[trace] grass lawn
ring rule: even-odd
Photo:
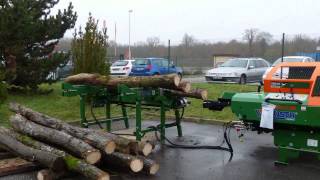
[[[61,83],[56,83],[52,85],[43,85],[40,87],[44,89],[53,88],[54,90],[52,94],[46,95],[18,94],[10,95],[8,99],[4,104],[0,106],[0,125],[7,125],[9,117],[11,113],[7,108],[8,102],[14,101],[22,104],[35,110],[66,121],[70,121],[79,120],[79,97],[63,97],[61,94]],[[226,108],[220,112],[214,112],[207,109],[202,108],[202,100],[190,99],[192,104],[185,109],[185,117],[192,117],[202,119],[207,119],[224,120],[226,121],[235,119],[234,115],[231,112],[230,108]],[[194,83],[193,87],[203,88],[208,90],[209,95],[209,99],[215,99],[220,96],[223,91],[233,91],[238,92],[255,91],[258,87],[251,85],[223,84]],[[117,115],[120,113],[118,106],[112,106],[112,114]],[[103,115],[103,109],[99,109],[95,110],[97,116]],[[90,118],[89,108],[87,108],[87,113]],[[129,110],[129,114],[133,114],[133,110]]]

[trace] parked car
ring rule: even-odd
[[[148,76],[159,75],[176,73],[177,74],[180,76],[182,76],[182,69],[170,63],[168,59],[160,58],[137,58],[139,59],[135,59],[132,70],[130,74],[130,76]]]
[[[111,76],[128,76],[130,73],[131,72],[134,60],[118,60],[116,61],[112,64],[110,68],[110,72]]]
[[[313,58],[305,56],[286,56],[284,57],[283,58],[283,62],[315,62],[315,60]],[[278,58],[272,65],[272,66],[267,69],[263,75],[263,79],[265,79],[266,75],[271,71],[271,69],[277,65],[282,62],[282,58]]]
[[[262,76],[263,74],[270,65],[267,61],[261,58],[235,58],[229,60],[222,64],[218,67],[210,70],[206,73],[205,77],[207,82],[215,81],[219,81],[234,82],[242,84],[244,84],[248,82],[259,82],[262,80]]]

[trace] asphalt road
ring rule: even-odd
[[[112,173],[111,180],[141,180],[145,179],[152,180],[240,180],[299,180],[303,179],[308,180],[319,180],[320,174],[320,161],[315,157],[309,154],[304,154],[300,159],[293,161],[287,166],[275,166],[274,162],[277,158],[277,150],[273,143],[273,139],[271,134],[264,134],[258,135],[254,132],[249,131],[245,133],[243,141],[240,141],[236,134],[235,130],[231,130],[231,139],[234,151],[234,156],[231,162],[228,162],[230,153],[216,150],[202,150],[174,149],[164,146],[158,145],[155,152],[150,156],[160,163],[160,171],[154,176],[137,175],[124,173]],[[186,122],[182,124],[184,137],[177,138],[176,128],[167,129],[167,136],[176,143],[194,145],[219,145],[222,140],[222,127],[217,125],[204,125]],[[12,176],[0,178],[2,180],[23,180],[35,178],[35,173],[28,173],[28,174]],[[144,121],[144,126],[154,125],[159,122],[153,121]],[[80,180],[82,178],[74,177],[72,179]]]

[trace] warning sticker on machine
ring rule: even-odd
[[[318,147],[318,140],[311,139],[307,139],[307,146],[314,147]]]

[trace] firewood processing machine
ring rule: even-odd
[[[266,132],[272,132],[274,139],[274,143],[278,148],[278,161],[274,162],[277,164],[288,164],[289,159],[298,158],[302,152],[314,153],[320,160],[320,148],[319,144],[320,138],[320,63],[287,63],[285,62],[275,67],[269,72],[264,80],[264,90],[260,92],[260,87],[258,92],[237,93],[231,92],[226,92],[216,101],[204,101],[203,106],[212,110],[221,110],[227,106],[231,106],[232,111],[245,125],[249,129],[258,131],[259,133]],[[264,126],[267,122],[268,126]],[[269,106],[269,109],[265,108]]]
[[[129,126],[127,107],[135,107],[135,132],[136,140],[140,141],[146,133],[159,130],[161,142],[164,142],[165,138],[165,128],[176,127],[179,138],[182,135],[181,120],[184,110],[188,103],[187,99],[182,97],[177,96],[161,88],[130,88],[125,85],[120,84],[115,91],[108,91],[107,87],[88,85],[74,85],[67,83],[63,83],[62,86],[63,91],[62,96],[80,96],[80,123],[82,127],[88,127],[91,125],[97,125],[106,124],[106,130],[110,132],[112,129],[112,122],[119,121],[123,121],[127,129]],[[160,112],[160,124],[156,127],[149,127],[142,130],[142,111],[145,107],[149,110],[151,108]],[[120,117],[111,117],[111,105],[117,105],[121,106],[122,116]],[[105,117],[101,118],[96,118],[93,112],[93,109],[98,107],[105,107]],[[175,114],[175,121],[171,123],[166,123],[166,111],[173,110]],[[91,99],[92,100],[90,109],[93,120],[88,119],[86,113],[86,104],[88,104],[87,99]]]

